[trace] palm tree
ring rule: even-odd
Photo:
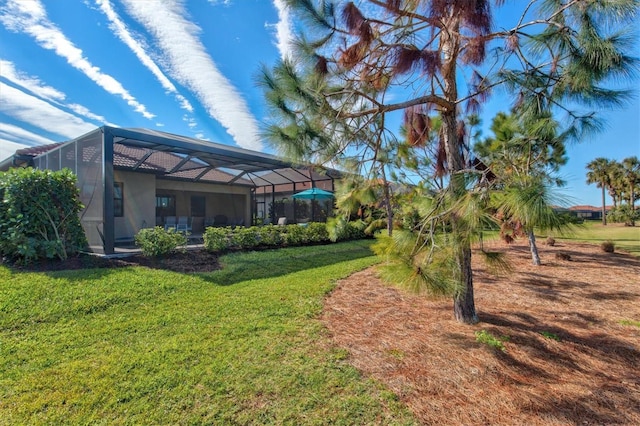
[[[599,157],[588,163],[586,167],[589,171],[587,173],[587,184],[591,184],[595,183],[598,188],[601,188],[602,192],[602,221],[603,225],[607,226],[606,215],[606,210],[605,189],[611,186],[611,177],[610,173],[614,162],[603,157]]]
[[[624,175],[624,180],[628,187],[628,201],[631,211],[631,217],[630,222],[631,226],[635,226],[635,187],[640,181],[640,161],[637,156],[633,156],[623,159],[622,164]]]
[[[609,177],[608,186],[608,192],[612,199],[613,205],[613,210],[616,210],[620,201],[622,200],[624,191],[625,191],[624,174],[622,164],[616,161],[611,161],[608,173]]]

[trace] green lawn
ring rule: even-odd
[[[627,251],[636,256],[640,256],[640,226],[632,227],[627,227],[622,224],[613,223],[603,227],[602,222],[592,221],[585,221],[584,226],[578,227],[571,235],[559,237],[561,240],[585,242],[599,244],[605,241],[611,241],[615,243],[616,249],[621,249]]]
[[[100,269],[47,273],[23,273],[0,267],[0,424],[414,424],[413,418],[392,393],[374,381],[363,378],[346,362],[347,352],[332,347],[325,330],[318,319],[324,297],[337,280],[376,262],[366,241],[339,244],[229,255],[221,259],[226,269],[209,274],[191,275],[141,268]]]

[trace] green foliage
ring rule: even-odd
[[[627,204],[623,204],[611,209],[607,214],[607,218],[610,222],[617,223],[623,223],[628,226],[634,226],[636,221],[640,220],[640,211],[633,208]]]
[[[483,250],[479,250],[479,254],[483,259],[488,271],[492,274],[498,276],[507,276],[513,272],[513,268],[511,264],[507,261],[505,254],[501,252],[492,252]]]
[[[271,247],[277,247],[283,244],[283,236],[282,227],[271,224],[263,226],[257,228],[257,232],[259,241],[262,246]]]
[[[38,170],[30,168],[19,168],[0,173],[0,255],[18,262],[28,263],[43,258],[54,258],[65,259],[69,256],[77,253],[87,245],[84,231],[80,223],[79,214],[83,207],[79,199],[79,191],[76,185],[76,176],[68,169],[54,172],[49,170]]]
[[[300,226],[296,224],[292,224],[284,226],[284,243],[289,246],[294,246],[304,244],[308,242],[305,231],[306,227]]]
[[[231,244],[230,243],[229,233],[231,232],[231,227],[207,227],[203,235],[204,247],[207,251],[214,252],[223,252],[229,249]]]
[[[343,217],[335,217],[328,220],[327,224],[329,239],[334,242],[352,240],[366,238],[369,236],[364,232],[367,226],[364,221],[359,220],[351,222]]]
[[[229,231],[229,243],[232,247],[243,250],[247,249],[251,249],[256,247],[260,244],[258,228],[256,227],[251,227],[247,228],[239,227]]]
[[[540,334],[545,337],[549,339],[557,341],[561,341],[561,339],[557,334],[547,331],[541,331]]]
[[[629,326],[633,326],[639,328],[640,328],[640,321],[630,320],[622,320],[618,322],[622,325]]]
[[[459,284],[452,276],[451,271],[455,266],[455,257],[451,248],[444,240],[428,243],[424,240],[420,243],[416,244],[417,237],[415,232],[404,230],[396,230],[391,237],[380,234],[376,235],[377,241],[371,249],[385,261],[380,267],[382,278],[386,281],[397,284],[413,292],[433,297],[452,296],[460,289]]]
[[[135,236],[135,243],[141,250],[144,256],[152,257],[168,255],[179,250],[183,250],[187,243],[187,235],[172,228],[166,230],[162,227],[156,226],[157,227],[142,229]]]
[[[308,241],[314,243],[320,243],[329,241],[329,235],[326,223],[312,222],[307,224],[305,231]]]
[[[256,248],[269,248],[285,246],[296,246],[310,244],[320,244],[332,241],[326,224],[318,222],[313,222],[302,224],[293,224],[282,226],[270,225],[246,228],[238,227],[234,228],[228,227],[224,228],[208,227],[203,236],[205,249],[212,252],[224,252],[232,249],[237,250],[244,250]],[[361,239],[366,237],[362,231],[355,224],[345,226],[346,231],[340,241]]]
[[[509,340],[508,336],[497,337],[483,329],[474,333],[476,337],[476,341],[487,345],[493,348],[501,351],[506,353],[506,349],[503,342]]]

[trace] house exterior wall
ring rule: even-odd
[[[194,223],[194,232],[202,230],[205,218],[212,218],[222,215],[227,217],[229,223],[238,224],[242,222],[246,226],[250,225],[252,217],[251,206],[251,188],[242,186],[225,185],[167,180],[157,179],[156,184],[156,195],[170,195],[175,197],[176,205],[176,216],[184,216],[193,217]],[[194,217],[191,208],[191,196],[205,196],[205,217]]]
[[[149,174],[130,172],[119,170],[114,170],[114,182],[121,182],[123,185],[123,217],[114,217],[115,239],[127,239],[131,238],[141,229],[155,226],[155,203],[156,181],[155,176]]]

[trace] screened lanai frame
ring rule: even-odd
[[[153,130],[102,126],[82,136],[64,143],[52,145],[51,149],[33,157],[33,166],[42,169],[58,170],[64,168],[70,169],[77,175],[81,201],[85,207],[80,216],[90,247],[111,255],[115,250],[114,187],[114,171],[120,170],[152,174],[161,179],[198,183],[207,183],[249,187],[252,195],[251,205],[252,217],[256,216],[256,196],[274,201],[276,195],[289,194],[312,187],[334,191],[334,179],[341,177],[339,171],[307,165],[297,165],[277,156]]]

